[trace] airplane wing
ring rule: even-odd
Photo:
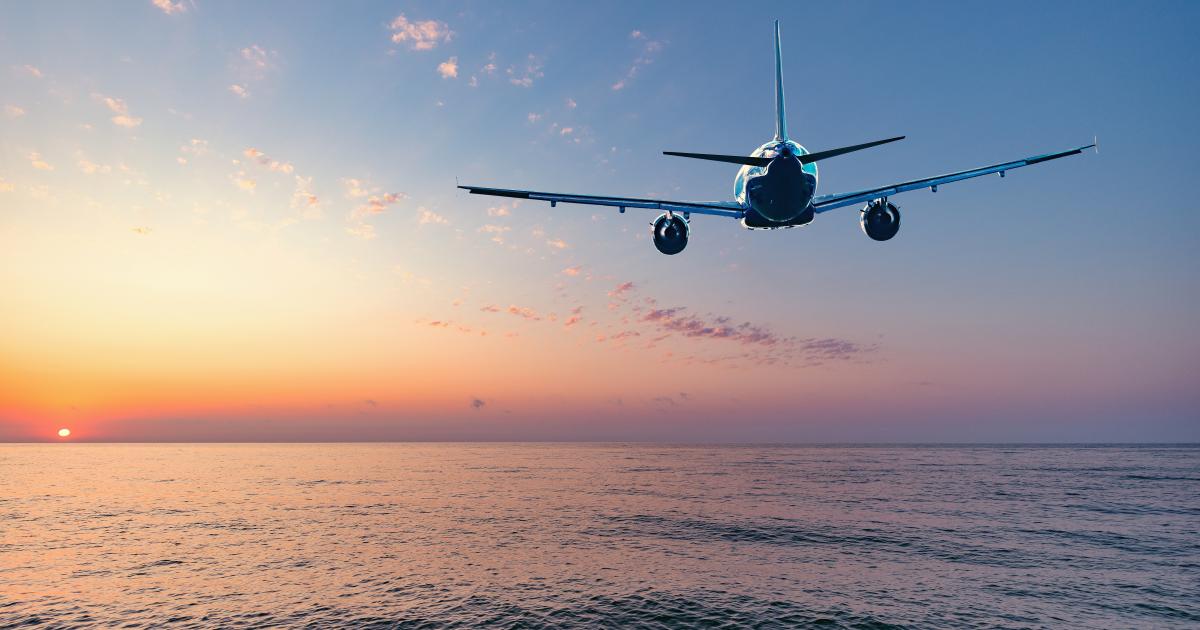
[[[551,202],[552,207],[559,203],[567,203],[589,205],[616,206],[623,213],[626,207],[654,209],[675,212],[712,215],[740,219],[744,216],[744,209],[736,202],[696,202],[567,194],[522,190],[503,189],[460,185],[459,188],[467,190],[472,194],[477,194]]]
[[[814,212],[818,213],[908,191],[929,188],[935,191],[939,185],[1000,172],[1002,178],[1007,171],[1081,153],[1083,150],[1097,146],[1093,144],[1061,152],[1036,156],[1008,162],[921,179],[914,180],[870,189],[838,194],[818,196],[813,199]]]

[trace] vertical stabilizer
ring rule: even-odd
[[[788,136],[782,70],[782,59],[779,21],[775,20],[775,36],[776,88],[776,110],[777,114],[775,140],[780,141],[784,141],[788,140]]]

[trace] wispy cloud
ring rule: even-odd
[[[631,281],[627,281],[618,285],[613,289],[608,292],[607,296],[614,298],[619,298],[624,296],[635,288],[635,284]]]
[[[443,79],[451,78],[456,78],[458,75],[458,59],[455,55],[437,66],[437,70]]]
[[[46,162],[38,152],[33,152],[28,155],[32,167],[39,170],[52,171],[54,170],[54,166]]]
[[[424,207],[419,207],[417,210],[419,224],[449,224],[449,221],[444,217]]]
[[[499,244],[503,244],[504,242],[503,235],[511,230],[511,227],[492,224],[486,224],[477,229],[478,232],[492,235],[490,240]]]
[[[642,68],[653,63],[664,46],[663,42],[647,39],[643,32],[637,30],[630,32],[630,38],[639,42],[639,52],[622,78],[612,84],[611,89],[617,91],[624,89],[638,75]]]
[[[165,14],[169,15],[186,12],[187,6],[182,2],[172,2],[169,0],[151,0],[153,5],[159,9]]]
[[[553,248],[561,250],[570,247],[567,243],[561,239],[551,239],[546,241],[547,244]]]
[[[40,79],[44,77],[43,72],[39,68],[28,64],[26,64],[22,66],[21,65],[20,70],[32,77]]]
[[[540,315],[533,309],[529,307],[521,307],[514,305],[509,305],[506,311],[511,314],[520,317],[524,319],[538,321],[542,319]]]
[[[97,164],[88,159],[81,151],[76,154],[78,168],[85,174],[107,174],[111,172],[111,166],[103,164]]]
[[[561,272],[564,275],[574,277],[580,275],[582,267],[583,266],[577,265],[576,266],[564,268]]]
[[[230,84],[227,89],[236,96],[241,99],[245,99],[249,97],[250,93],[246,87],[240,84]]]
[[[410,49],[420,51],[431,50],[441,43],[450,41],[453,34],[446,23],[435,20],[411,21],[403,14],[399,14],[391,23],[389,27],[392,32],[391,41],[398,44],[406,44]]]
[[[515,66],[511,66],[506,70],[510,83],[522,87],[531,87],[536,79],[544,77],[543,67],[545,62],[539,57],[531,53],[527,57],[523,68],[519,69]]]
[[[21,117],[26,114],[26,110],[18,106],[12,105],[6,105],[4,109],[6,116],[13,119]]]
[[[127,103],[122,99],[112,97],[97,93],[92,94],[93,99],[107,107],[114,115],[110,119],[114,124],[122,127],[131,128],[139,126],[142,122],[142,118],[130,115]]]
[[[243,150],[243,155],[248,159],[255,162],[273,172],[292,175],[295,167],[289,162],[283,162],[273,159],[265,154],[261,150],[251,147]]]

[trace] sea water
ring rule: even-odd
[[[0,445],[0,627],[259,627],[276,626],[483,627],[1073,627],[1196,627],[1200,622],[1200,448],[1151,446],[1071,447],[965,446],[709,446],[522,444],[51,445]]]

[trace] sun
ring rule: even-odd
[[[69,437],[71,433],[70,429],[66,428],[60,428],[57,433],[60,438],[64,438]]]

